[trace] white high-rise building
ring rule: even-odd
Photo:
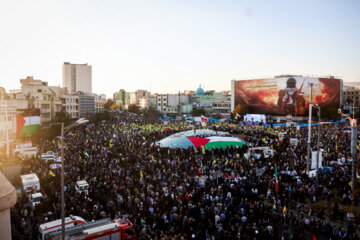
[[[64,62],[63,67],[63,87],[65,87],[70,94],[80,91],[84,93],[92,93],[92,66],[87,64],[72,64],[68,62]]]

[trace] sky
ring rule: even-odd
[[[29,76],[48,82],[52,86],[62,86],[62,62],[85,63],[92,65],[93,92],[106,94],[109,99],[116,90],[123,89],[130,91],[145,89],[155,93],[176,93],[180,91],[197,89],[200,83],[205,90],[231,90],[231,80],[271,77],[281,74],[298,74],[320,76],[334,75],[346,81],[360,81],[360,1],[354,0],[281,1],[257,0],[242,1],[182,0],[123,1],[119,0],[64,0],[58,1],[52,0],[22,1],[0,1],[0,85],[7,89],[20,89],[20,79]]]

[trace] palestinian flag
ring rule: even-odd
[[[34,133],[40,125],[40,116],[32,116],[26,117],[24,118],[21,114],[17,114],[16,116],[17,128],[17,136],[20,137],[25,135],[28,134]]]
[[[273,203],[273,210],[276,210],[276,205],[277,204]]]
[[[217,148],[223,148],[232,146],[236,147],[237,146],[243,147],[241,146],[245,143],[240,139],[235,137],[233,137],[214,136],[205,138],[193,137],[187,137],[191,142],[197,150],[200,147],[205,147],[206,149]]]

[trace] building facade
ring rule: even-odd
[[[195,109],[199,108],[205,110],[207,114],[218,113],[220,112],[218,111],[230,111],[231,105],[228,110],[223,110],[223,108],[227,107],[227,97],[229,96],[222,92],[208,91],[205,92],[203,88],[201,86],[194,92],[196,93],[190,96],[192,96],[192,100],[193,108]]]
[[[95,112],[98,113],[104,111],[104,106],[106,102],[106,95],[104,94],[97,94],[99,95],[94,95],[95,99],[94,98],[95,102]]]
[[[67,95],[67,94],[62,96],[63,100],[63,105],[66,112],[73,118],[79,118],[80,116],[80,97],[77,95]]]
[[[61,97],[64,91],[60,87],[54,86],[48,86],[48,83],[40,80],[36,80],[32,77],[28,77],[20,80],[21,86],[21,93],[14,93],[16,100],[26,100],[28,103],[28,109],[40,109],[40,118],[42,123],[49,121],[55,118],[56,112],[60,112],[62,108],[62,104]]]
[[[113,96],[113,100],[115,105],[120,106],[124,106],[126,109],[130,102],[130,93],[125,91],[124,89],[120,89],[119,91],[114,93]]]
[[[220,114],[223,118],[227,118],[231,116],[231,97],[232,96],[228,95],[227,96],[216,98],[212,104],[212,114]]]
[[[177,113],[181,114],[185,108],[182,106],[191,103],[191,97],[190,95],[180,94],[155,94],[155,104],[156,108],[159,112],[166,113]]]
[[[142,98],[146,98],[150,97],[151,93],[145,90],[137,90],[134,92],[130,92],[130,104],[135,104],[139,107],[141,107],[141,100]]]
[[[351,113],[351,115],[354,111],[357,112],[359,111],[360,99],[360,87],[345,87],[347,88],[343,88],[343,99],[342,101],[343,105],[343,109],[346,110],[347,113]]]
[[[94,96],[86,95],[81,95],[79,96],[79,100],[80,108],[79,106],[80,111],[79,113],[80,117],[82,117],[93,116],[95,113],[95,98]]]
[[[63,77],[62,81],[63,87],[67,89],[67,91],[71,94],[80,91],[84,93],[92,93],[92,66],[87,64],[72,64],[68,62],[64,62],[62,72],[63,70]]]
[[[13,142],[16,138],[16,130],[17,132],[16,125],[16,115],[17,113],[16,108],[8,106],[5,101],[0,101],[0,148],[5,146],[6,142],[6,134],[8,131],[9,143]]]

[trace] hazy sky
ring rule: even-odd
[[[27,1],[0,1],[0,86],[4,86],[7,90],[20,88],[19,79],[29,76],[49,82],[49,85],[62,85],[62,62],[67,61],[73,63],[90,63],[93,68],[93,91],[112,97],[112,93],[122,88],[128,91],[143,89],[161,93],[194,90],[201,84],[207,90],[230,90],[230,80],[263,77],[269,77],[279,74],[335,75],[341,77],[346,81],[360,81],[360,1],[349,1],[345,0],[287,1],[251,0],[247,1],[173,0],[120,1],[92,0],[57,1],[45,0]]]

